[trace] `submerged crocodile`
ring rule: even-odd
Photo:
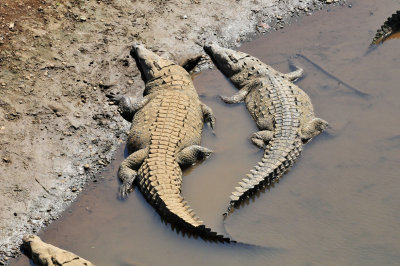
[[[215,124],[215,119],[211,109],[200,101],[189,74],[184,68],[147,50],[143,45],[134,45],[132,51],[146,84],[142,99],[131,103],[130,97],[108,95],[112,100],[118,103],[121,115],[132,124],[128,137],[127,146],[130,155],[121,163],[118,173],[119,178],[122,182],[119,193],[122,198],[126,197],[133,184],[136,184],[148,202],[153,206],[163,219],[180,228],[204,238],[226,242],[230,242],[229,238],[219,235],[204,225],[181,195],[182,173],[181,166],[193,164],[207,157],[212,153],[210,149],[200,146],[201,136],[204,123],[209,123],[212,128]]]
[[[276,182],[282,175],[288,171],[302,151],[302,146],[323,131],[328,125],[326,121],[315,117],[312,104],[305,92],[291,82],[302,75],[302,69],[298,68],[297,70],[287,74],[280,73],[256,58],[241,52],[220,47],[214,43],[203,47],[217,66],[231,81],[240,91],[231,97],[221,96],[222,100],[227,103],[239,103],[244,101],[247,108],[260,130],[251,136],[252,142],[259,147],[265,149],[262,160],[239,184],[230,197],[231,201],[226,215],[232,211],[232,207],[236,207],[247,198],[262,188]]]
[[[373,39],[371,45],[377,45],[382,43],[386,41],[387,40],[394,38],[400,38],[400,10],[399,10],[386,20],[379,30],[377,32]]]

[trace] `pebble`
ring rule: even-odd
[[[72,192],[76,192],[78,189],[76,187],[72,187],[71,190]]]
[[[87,17],[83,16],[81,16],[80,18],[80,22],[81,20],[82,22],[87,20]]]
[[[85,170],[88,170],[90,167],[90,165],[88,164],[86,164],[83,166]]]

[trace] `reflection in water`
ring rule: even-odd
[[[78,254],[100,265],[248,265],[327,265],[367,265],[398,264],[400,260],[400,181],[399,177],[400,144],[398,116],[400,108],[399,97],[399,40],[394,40],[376,48],[375,52],[365,55],[371,36],[379,23],[399,5],[394,1],[353,0],[353,8],[337,7],[318,12],[285,29],[242,46],[240,50],[257,57],[283,72],[288,72],[288,58],[300,53],[310,60],[297,58],[306,75],[297,83],[310,97],[318,115],[330,122],[331,128],[306,146],[301,157],[292,170],[270,190],[260,194],[250,205],[236,211],[225,221],[226,229],[235,239],[272,248],[264,251],[236,245],[210,243],[199,239],[184,237],[161,222],[160,218],[136,189],[124,202],[116,200],[118,183],[116,173],[123,156],[122,146],[113,165],[103,174],[104,180],[90,186],[64,217],[51,225],[41,236],[46,241]],[[185,172],[182,194],[195,211],[211,227],[223,232],[222,216],[234,186],[262,156],[262,152],[251,144],[247,137],[257,129],[243,104],[231,106],[223,104],[216,95],[237,92],[218,71],[209,71],[196,76],[195,85],[204,102],[213,108],[217,119],[216,135],[206,128],[202,145],[214,150],[215,154],[201,164]],[[349,86],[369,95],[365,97],[351,90]],[[26,260],[20,260],[19,265],[26,265]],[[330,78],[321,69],[337,78]]]

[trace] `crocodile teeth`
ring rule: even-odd
[[[230,198],[232,201],[236,201],[240,199],[239,198],[238,196],[231,195]]]
[[[238,192],[243,193],[247,191],[247,189],[245,189],[242,187],[235,187],[235,188]]]
[[[243,193],[237,191],[233,191],[232,194],[236,196],[240,197]]]

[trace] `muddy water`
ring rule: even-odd
[[[332,128],[306,145],[303,154],[293,169],[274,188],[259,195],[254,202],[232,214],[226,222],[226,229],[236,240],[269,247],[262,250],[235,245],[211,243],[179,234],[163,223],[136,189],[125,202],[117,201],[116,194],[118,183],[116,176],[117,168],[123,157],[122,146],[114,162],[102,175],[103,179],[91,185],[60,221],[52,224],[41,236],[44,240],[74,252],[100,265],[241,265],[290,264],[303,265],[324,264],[367,265],[400,264],[400,193],[399,165],[400,159],[399,87],[400,39],[390,40],[371,51],[366,51],[375,31],[398,7],[398,1],[352,1],[352,8],[337,7],[318,12],[312,16],[303,18],[292,26],[242,46],[240,50],[250,53],[284,72],[289,71],[288,58],[292,58],[305,69],[305,77],[296,83],[309,94],[318,116],[330,122]],[[217,117],[217,126],[215,135],[206,127],[202,144],[213,149],[216,153],[203,163],[185,171],[183,195],[206,224],[223,233],[221,213],[225,210],[230,192],[237,182],[261,157],[262,153],[249,143],[248,136],[257,129],[243,105],[226,106],[217,97],[218,93],[230,95],[236,91],[218,71],[208,71],[195,77],[195,84],[203,101],[212,107]],[[27,260],[22,259],[14,265],[27,265]]]

